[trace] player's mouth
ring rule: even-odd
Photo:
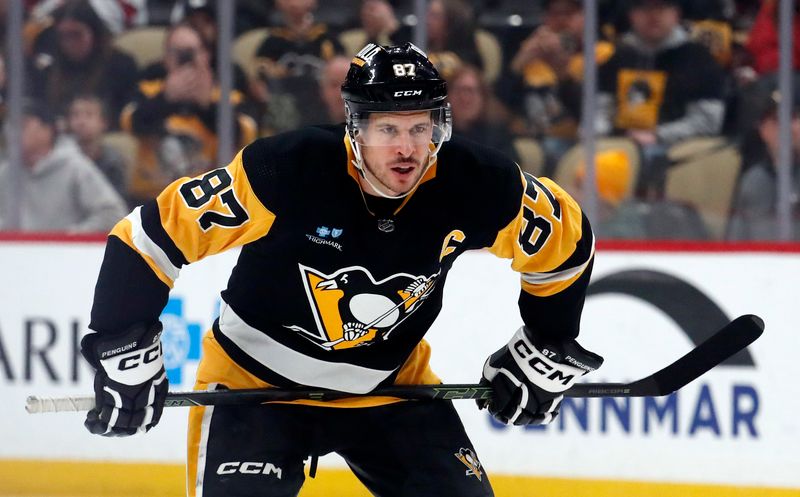
[[[401,177],[406,177],[412,174],[419,164],[416,160],[412,159],[397,161],[390,165],[390,168],[392,172]]]
[[[406,176],[410,174],[414,171],[415,167],[416,166],[396,166],[391,168],[391,169],[394,173],[399,175],[402,176]]]

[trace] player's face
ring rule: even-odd
[[[415,186],[424,172],[428,162],[433,133],[433,124],[430,111],[392,112],[372,114],[369,118],[368,126],[359,136],[364,163],[365,175],[390,195],[400,195],[408,192]],[[375,195],[379,194],[365,181],[361,183],[365,192]]]

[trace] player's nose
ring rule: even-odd
[[[398,153],[406,157],[411,155],[414,151],[414,145],[413,140],[411,136],[407,134],[401,134],[398,138],[395,145]]]

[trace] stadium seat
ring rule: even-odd
[[[130,133],[122,131],[106,133],[103,137],[103,141],[106,145],[110,146],[119,152],[124,158],[128,171],[130,172],[137,160],[138,150],[138,139]]]
[[[167,28],[158,26],[133,29],[122,33],[115,37],[113,43],[114,47],[132,56],[140,69],[160,60],[163,58],[165,40]]]
[[[736,146],[722,137],[706,137],[687,140],[674,145],[667,153],[672,165],[666,174],[665,197],[670,200],[688,203],[697,209],[708,227],[712,238],[717,239],[723,238],[736,183],[742,161]]]
[[[351,56],[355,54],[366,45],[367,35],[363,29],[359,28],[355,28],[344,31],[338,35],[338,40],[342,45],[345,56]]]
[[[258,28],[243,33],[234,40],[232,50],[233,61],[239,65],[245,72],[249,78],[255,77],[256,64],[253,63],[257,50],[269,34],[267,28]]]
[[[542,174],[544,162],[544,154],[539,144],[534,139],[525,137],[514,138],[513,145],[515,150],[520,160],[520,166],[522,170],[538,177]]]
[[[483,29],[477,29],[475,32],[475,42],[482,61],[484,65],[483,73],[486,80],[491,86],[497,80],[502,70],[503,56],[501,45],[496,37],[488,31]]]
[[[599,138],[596,142],[596,153],[615,151],[619,151],[625,154],[630,168],[626,191],[620,200],[628,199],[634,192],[640,169],[640,153],[636,143],[627,138],[614,137]],[[559,161],[554,172],[554,181],[571,193],[575,193],[577,188],[578,171],[584,163],[584,151],[582,146],[579,144],[574,146],[565,153]]]

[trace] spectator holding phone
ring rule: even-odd
[[[164,63],[166,73],[163,79],[139,81],[139,96],[124,109],[122,117],[122,128],[133,133],[140,141],[138,162],[132,173],[129,192],[135,202],[151,199],[169,183],[182,176],[195,174],[209,169],[216,161],[217,147],[216,127],[218,102],[221,96],[211,65],[209,52],[198,32],[188,24],[179,24],[170,28],[166,37]],[[256,125],[253,119],[241,111],[245,96],[234,89],[228,96],[235,109],[237,143],[242,146],[256,137]]]
[[[581,109],[583,73],[583,33],[585,21],[583,3],[579,0],[545,0],[542,22],[523,41],[511,60],[506,77],[498,81],[498,93],[509,109],[515,110],[522,123],[523,133],[538,139],[545,153],[545,166],[544,175],[550,175],[561,156],[576,143]],[[614,52],[613,44],[600,39],[595,46],[595,60],[598,66],[605,62]]]

